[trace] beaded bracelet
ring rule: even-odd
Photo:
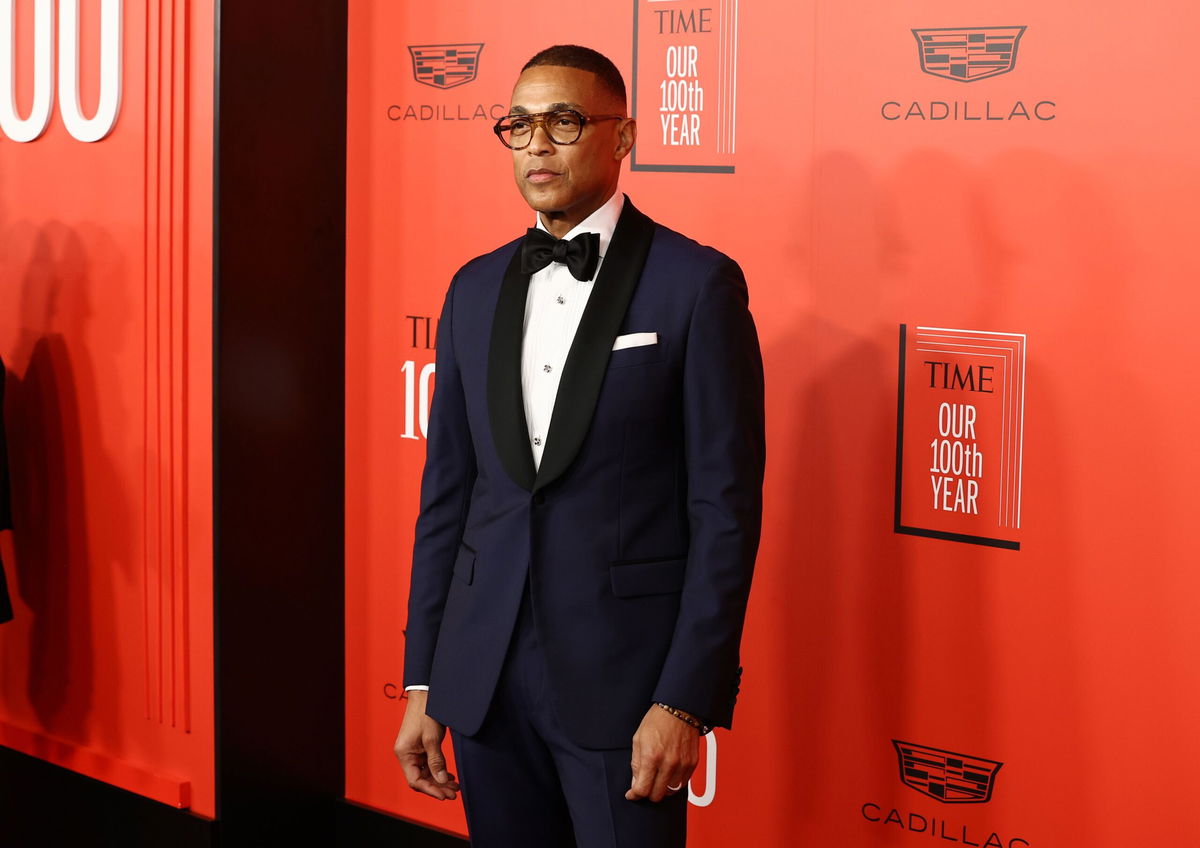
[[[656,702],[654,704],[697,730],[701,736],[706,735],[713,729],[692,716],[676,708],[670,706],[661,702]]]

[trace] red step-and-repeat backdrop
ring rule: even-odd
[[[202,815],[215,815],[214,758],[212,523],[212,272],[213,0],[0,0],[0,350],[8,376],[4,408],[11,472],[14,532],[0,533],[0,549],[16,616],[0,626],[0,744]]]
[[[766,363],[769,454],[764,535],[744,644],[745,676],[733,733],[718,730],[691,785],[694,845],[915,846],[945,842],[1006,848],[1200,843],[1193,807],[1200,756],[1200,623],[1193,515],[1200,454],[1193,441],[1198,401],[1196,199],[1200,194],[1193,58],[1200,14],[1177,3],[851,3],[826,0],[617,0],[522,9],[474,0],[428,3],[352,0],[350,37],[347,430],[348,703],[347,794],[353,800],[461,833],[462,809],[408,791],[390,750],[405,705],[400,690],[407,580],[441,300],[452,273],[465,261],[516,236],[533,221],[512,183],[509,155],[490,133],[524,60],[550,43],[581,42],[612,56],[631,84],[641,140],[622,187],[652,217],[731,254],[745,267]]]

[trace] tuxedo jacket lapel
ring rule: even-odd
[[[487,382],[489,421],[495,447],[503,467],[518,485],[527,490],[533,490],[535,474],[524,407],[521,374],[521,362],[524,319],[530,275],[521,273],[521,251],[519,244],[504,274],[494,315],[489,349]]]
[[[534,482],[533,491],[547,487],[566,470],[581,447],[593,417],[612,347],[645,264],[656,225],[627,199],[578,327],[565,363],[554,406],[544,451]],[[523,405],[518,401],[521,411],[521,423],[524,427]],[[529,454],[526,432],[525,443],[527,458]],[[520,381],[518,352],[518,390]]]
[[[520,246],[515,252],[504,274],[493,320],[489,352],[487,382],[489,421],[495,447],[503,466],[513,481],[526,490],[536,491],[550,484],[566,470],[582,445],[593,416],[613,344],[646,261],[656,226],[627,199],[578,327],[563,370],[540,467],[534,468],[524,408],[521,369],[524,318],[530,276],[520,270]]]

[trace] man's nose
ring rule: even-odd
[[[545,155],[554,152],[555,148],[554,144],[543,121],[539,121],[534,124],[531,133],[530,142],[526,149],[530,153],[536,155]]]

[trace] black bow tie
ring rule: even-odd
[[[538,228],[529,228],[521,246],[521,271],[525,274],[531,274],[541,270],[554,262],[565,264],[572,276],[581,281],[590,281],[595,274],[599,260],[600,235],[596,233],[583,233],[569,240],[557,239],[545,231]]]

